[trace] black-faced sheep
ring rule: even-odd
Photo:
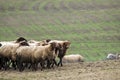
[[[65,56],[66,52],[69,47],[71,43],[70,42],[66,40],[66,41],[53,40],[52,39],[49,43],[53,42],[58,43],[56,44],[60,47],[55,51],[59,53],[56,54],[58,54],[59,62],[58,63],[58,67],[59,65],[63,66],[62,62],[62,58]]]
[[[28,40],[22,37],[19,37],[16,41],[16,43],[18,43],[22,41],[28,42],[26,41]]]
[[[23,71],[24,69],[23,63],[31,63],[32,64],[32,68],[35,70],[37,70],[37,66],[40,61],[41,65],[42,63],[43,65],[45,60],[49,60],[50,61],[54,59],[56,55],[55,56],[55,52],[56,44],[55,43],[51,43],[45,46],[34,46],[22,47],[18,48],[16,52],[18,65],[19,71]],[[42,65],[41,69],[42,71],[42,67],[43,67]]]
[[[72,54],[70,55],[65,55],[63,58],[63,63],[69,63],[82,62],[84,61],[84,57],[79,54]]]

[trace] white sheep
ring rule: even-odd
[[[69,63],[82,62],[84,61],[84,57],[79,54],[72,54],[70,55],[65,55],[63,58],[63,63]]]
[[[118,59],[120,58],[120,54],[113,54],[111,53],[107,55],[107,59],[109,60]]]

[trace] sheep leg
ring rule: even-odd
[[[63,66],[62,61],[62,57],[61,60],[61,66]]]
[[[7,64],[9,60],[6,58],[4,58],[3,62],[4,60],[3,65],[5,67],[3,67],[6,71],[8,68],[8,64]]]
[[[23,71],[22,67],[23,69],[23,64],[20,56],[17,56],[16,58],[16,62],[18,70],[21,72]]]
[[[22,72],[24,70],[23,65],[23,63],[20,63],[19,66],[19,71]]]
[[[60,63],[62,67],[63,66],[62,62],[62,58],[60,58],[60,60],[58,64],[59,67]]]
[[[16,64],[17,64],[17,68],[20,69],[20,62],[17,61]]]
[[[7,62],[5,62],[4,67],[5,70],[7,70]]]
[[[23,62],[21,60],[18,64],[19,68],[18,66],[20,72],[22,72],[24,69]]]
[[[12,66],[14,69],[15,71],[16,69],[16,62],[14,61],[12,61]]]
[[[52,66],[54,69],[54,63],[57,67],[58,66],[56,61],[57,60],[53,59]]]
[[[4,56],[2,59],[2,66],[4,70],[5,68],[5,66],[6,62]]]
[[[38,63],[36,61],[35,66],[35,70],[39,69],[38,68]]]
[[[20,61],[20,56],[17,55],[16,58],[16,62],[18,70],[21,71],[20,68],[21,68]]]
[[[32,65],[32,71],[34,71],[35,66],[33,62]]]
[[[43,70],[45,63],[45,61],[43,60],[41,60],[41,72]]]
[[[60,65],[60,60],[59,59],[58,66]],[[60,58],[59,58],[60,59]]]
[[[28,69],[30,69],[32,65],[33,64],[27,64]]]
[[[4,61],[2,60],[4,60],[1,56],[0,61],[0,68],[1,70],[4,66]]]
[[[47,60],[47,68],[50,69],[50,60]]]
[[[25,63],[24,66],[24,68],[27,68],[28,67],[28,63]]]
[[[58,66],[56,61],[57,60],[53,59],[55,65]]]
[[[2,59],[0,55],[0,70],[2,67]]]
[[[32,63],[32,71],[36,71],[37,69],[37,63],[33,62],[35,63]]]
[[[21,64],[21,70],[22,72],[25,68],[22,62]]]
[[[0,71],[2,67],[1,62],[0,60]]]
[[[43,62],[43,65],[40,61],[40,65],[44,70],[45,68],[45,62]]]
[[[41,72],[43,69],[43,63],[41,63]]]
[[[51,61],[51,67],[54,69],[55,60],[53,58]]]
[[[34,64],[34,70],[36,71],[38,68],[38,64],[37,60]]]

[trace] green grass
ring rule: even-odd
[[[14,40],[20,36],[22,36],[30,40],[31,39],[39,40],[48,39],[70,40],[71,44],[70,49],[68,49],[67,54],[80,54],[84,56],[87,61],[91,60],[89,61],[103,60],[108,53],[119,53],[120,51],[120,8],[119,4],[120,2],[119,0],[113,1],[115,0],[83,0],[75,0],[77,1],[71,0],[50,0],[52,1],[47,0],[43,1],[44,0],[22,0],[18,1],[14,0],[1,0],[0,5],[0,41],[5,41]]]

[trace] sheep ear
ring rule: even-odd
[[[27,42],[23,41],[21,43],[20,41],[20,46],[29,46],[29,44]]]
[[[46,39],[46,41],[47,43],[51,41],[51,39]]]

